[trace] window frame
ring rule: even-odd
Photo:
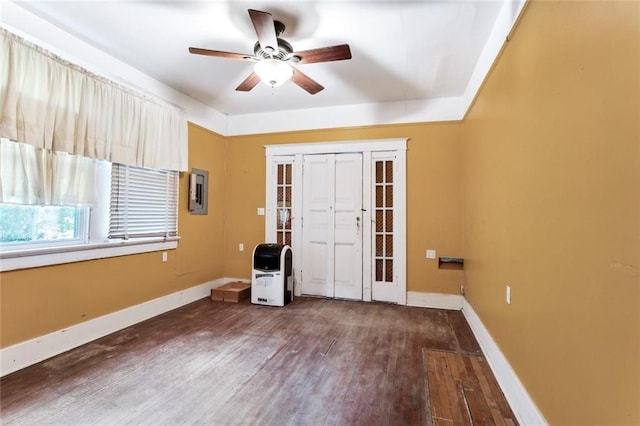
[[[13,242],[0,242],[0,252],[9,251],[24,250],[61,247],[88,243],[89,237],[90,207],[76,206],[76,219],[75,228],[77,228],[78,237],[72,238],[66,238],[42,240],[37,240]],[[33,207],[45,207],[43,206],[30,206]]]
[[[84,243],[75,241],[57,244],[32,244],[19,247],[0,246],[0,272],[77,262],[83,261],[176,249],[181,236],[132,238],[126,240],[118,239],[108,240],[111,173],[111,162],[101,161],[98,168],[97,185],[98,194],[107,194],[98,199],[95,205],[88,209],[88,241]],[[179,206],[180,184],[178,177],[178,188],[177,195]]]

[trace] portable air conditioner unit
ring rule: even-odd
[[[293,300],[292,252],[290,246],[279,244],[259,244],[254,248],[253,255],[252,277],[251,290],[251,302],[254,304],[274,306],[284,306]]]

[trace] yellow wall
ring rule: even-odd
[[[119,257],[0,273],[1,340],[0,347],[5,347],[181,290],[222,277],[224,254],[220,244],[223,240],[222,205],[224,186],[224,138],[191,124],[189,130],[189,166],[209,170],[209,216],[190,216],[187,207],[187,174],[180,177],[179,227],[181,238],[177,249],[168,251],[168,262],[163,263],[159,252]]]
[[[227,190],[225,194],[225,277],[250,278],[251,270],[251,250],[257,244],[264,241],[264,217],[256,215],[257,207],[265,207],[265,171],[266,161],[264,145],[285,143],[331,142],[364,139],[409,138],[407,154],[407,285],[409,291],[447,293],[458,294],[463,279],[461,271],[437,269],[437,260],[425,259],[425,249],[436,249],[442,256],[461,256],[462,246],[462,213],[460,205],[461,178],[460,161],[460,124],[449,124],[445,123],[371,127],[351,129],[310,131],[236,137],[229,138],[227,150]],[[238,248],[239,243],[245,244],[245,252],[239,252]]]
[[[209,172],[208,181],[208,215],[192,215],[188,213],[188,179],[186,174],[180,178],[180,213],[178,227],[181,238],[176,253],[177,262],[175,275],[177,284],[180,288],[186,288],[219,278],[223,278],[224,262],[224,252],[223,248],[224,236],[224,194],[226,190],[225,177],[225,139],[220,135],[190,123],[189,128],[189,169],[194,168],[205,170]]]
[[[251,248],[264,239],[264,218],[255,213],[265,203],[265,144],[407,137],[408,220],[407,253],[409,291],[456,293],[464,279],[468,298],[548,421],[554,424],[640,424],[640,302],[638,269],[640,253],[640,2],[531,2],[464,122],[405,125],[285,133],[225,138],[193,125],[189,129],[191,167],[210,170],[209,216],[190,216],[186,210],[186,198],[181,196],[179,223],[182,240],[163,265],[159,252],[4,273],[1,278],[2,340],[3,347],[219,277],[250,278]],[[438,270],[436,261],[424,259],[424,249],[436,249],[440,255],[465,257],[465,272]],[[512,286],[512,305],[504,303],[506,284]],[[180,191],[186,195],[187,181],[182,177]],[[238,243],[245,243],[245,252],[238,252]]]
[[[640,283],[638,271],[640,252],[640,1],[626,2],[531,2],[496,66],[489,76],[463,126],[465,229],[465,274],[468,298],[548,421],[553,424],[640,424]],[[512,305],[505,304],[505,285],[512,286]]]

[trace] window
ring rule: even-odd
[[[117,180],[115,208],[111,209],[111,161],[160,169],[187,170],[187,121],[184,111],[91,73],[0,27],[0,49],[11,54],[0,55],[0,68],[18,71],[9,73],[3,83],[16,90],[0,91],[2,134],[0,138],[0,202],[22,207],[2,207],[2,213],[13,220],[3,228],[0,246],[0,271],[177,248],[177,173],[156,171],[140,172],[133,168],[114,166],[114,170],[125,170],[126,180]],[[165,186],[156,186],[156,174]],[[109,244],[109,237],[117,240],[118,244]],[[91,153],[89,158],[75,153]],[[122,240],[149,236],[126,242]]]
[[[3,251],[32,249],[83,244],[88,242],[89,205],[96,199],[96,178],[99,168],[98,160],[62,152],[47,150],[5,138],[0,138],[0,246]]]
[[[109,239],[128,239],[134,237],[166,237],[177,236],[178,198],[178,172],[141,168],[116,164],[112,164],[109,234]]]
[[[0,204],[0,242],[3,247],[11,248],[43,246],[51,246],[82,243],[87,242],[88,230],[88,219],[89,209],[85,207],[67,206],[51,206]]]
[[[95,205],[91,207],[61,206],[38,206],[10,204],[0,204],[0,270],[3,271],[154,251],[173,249],[177,247],[178,188],[179,172],[141,168],[100,161],[98,165],[96,182],[98,197]],[[120,244],[111,244],[118,240]],[[122,244],[123,240],[131,244]]]

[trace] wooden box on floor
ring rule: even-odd
[[[211,289],[211,299],[215,301],[221,301],[237,303],[243,300],[250,298],[251,290],[251,283],[235,282],[231,282],[215,288]]]

